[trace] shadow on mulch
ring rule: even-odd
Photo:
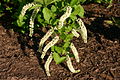
[[[97,34],[103,35],[105,35],[103,36],[109,40],[120,40],[120,28],[118,28],[118,27],[114,25],[110,25],[106,26],[104,24],[104,20],[106,20],[106,19],[102,17],[100,17],[96,18],[92,23],[91,21],[91,25],[87,27],[87,29],[94,33],[97,37],[98,42],[100,39],[99,40],[99,35]]]

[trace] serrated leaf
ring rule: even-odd
[[[68,28],[67,26],[65,32],[67,32],[67,33],[71,31],[72,30],[72,26],[68,26]]]
[[[73,21],[75,21],[77,19],[76,15],[71,14],[70,17],[72,20]]]
[[[56,26],[59,21],[59,19],[52,18],[50,21],[50,24],[54,26]]]
[[[74,7],[74,11],[72,12],[71,16],[74,20],[74,16],[79,15],[80,17],[84,17],[84,8],[80,5],[75,5]]]
[[[26,23],[24,22],[19,21],[21,20],[17,20],[17,23],[19,27],[20,27]]]
[[[45,24],[44,22],[45,22],[43,18],[42,20],[40,13],[37,17],[37,21],[41,24],[39,25],[42,25],[44,28]]]
[[[42,23],[44,21],[41,17],[41,15],[38,15],[37,17],[37,21],[40,23]]]
[[[60,36],[60,37],[63,41],[66,37],[66,36],[63,32]]]
[[[65,42],[65,44],[63,46],[64,50],[65,49],[70,46],[70,42]]]
[[[56,12],[57,8],[53,5],[52,4],[51,10],[52,12]]]
[[[49,22],[49,21],[52,16],[52,12],[46,7],[42,9],[44,10],[42,11],[43,13],[44,18],[47,22],[48,24]]]
[[[83,18],[84,16],[84,8],[80,5],[79,4],[80,13],[79,11],[78,15]]]
[[[68,42],[69,41],[73,38],[73,34],[71,33],[67,35],[65,40],[64,41],[64,42]]]
[[[17,21],[18,26],[20,27],[26,22],[23,22],[24,17],[20,15],[18,20]]]
[[[43,5],[44,4],[44,0],[35,0],[33,1],[39,3]]]
[[[75,24],[74,22],[69,26],[71,26],[73,30],[73,28],[76,29],[79,27],[79,24]]]
[[[53,0],[44,0],[44,2],[46,6],[52,3],[52,1],[55,1]]]
[[[70,5],[72,6],[77,4],[78,0],[71,0]]]
[[[62,53],[63,49],[62,47],[55,46],[55,51],[60,54]]]
[[[83,3],[87,1],[85,0],[79,0],[79,2],[83,4]],[[89,2],[89,1],[88,0],[88,2]]]
[[[46,6],[53,3],[57,1],[61,1],[59,0],[44,0]]]
[[[61,1],[59,0],[34,0],[34,2],[37,2],[45,6],[46,6],[53,3],[57,1]]]
[[[38,7],[42,7],[43,6],[39,4],[35,4],[37,5],[31,7],[30,9],[29,7],[29,11]]]
[[[65,57],[60,57],[58,53],[53,53],[53,57],[55,62],[57,63],[55,64],[60,64],[62,62],[67,58]]]

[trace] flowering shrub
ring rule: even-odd
[[[37,28],[41,26],[43,27],[47,27],[50,26],[50,28],[46,34],[44,35],[42,39],[40,39],[39,47],[38,51],[41,55],[41,59],[44,59],[48,50],[51,49],[51,52],[47,60],[44,65],[47,76],[50,76],[49,67],[50,64],[53,58],[56,63],[56,64],[60,64],[61,62],[66,61],[68,67],[71,72],[76,73],[80,72],[80,69],[76,70],[73,68],[70,56],[73,53],[73,54],[76,60],[76,62],[77,62],[81,61],[79,59],[78,52],[75,46],[71,41],[73,38],[74,37],[78,38],[81,34],[82,40],[83,38],[84,43],[87,43],[87,31],[85,26],[81,18],[85,17],[84,16],[84,10],[82,6],[79,4],[83,3],[95,2],[100,3],[104,2],[106,3],[110,3],[113,1],[111,0],[33,0],[35,1],[29,0],[20,0],[16,1],[11,1],[11,2],[15,3],[15,4],[19,2],[20,8],[19,6],[19,10],[22,5],[22,9],[18,17],[17,24],[21,29],[20,31],[24,33],[27,31],[29,31],[29,36],[32,38],[35,28]],[[4,5],[0,3],[0,13],[3,13],[4,8],[2,6]],[[47,38],[52,38],[52,40],[47,44],[43,44],[49,39]],[[12,11],[12,7],[7,7],[6,10]],[[9,3],[10,1],[11,0],[4,0],[4,2]],[[72,52],[72,53],[70,53],[70,49]],[[18,11],[17,14],[19,13]],[[1,14],[0,17],[2,16]]]
[[[44,59],[44,57],[49,49],[51,48],[51,52],[45,64],[45,68],[47,76],[50,76],[49,69],[49,65],[53,58],[57,65],[58,64],[66,60],[67,64],[68,67],[71,72],[76,73],[80,71],[81,70],[75,70],[72,65],[71,58],[70,60],[70,55],[71,53],[69,52],[70,50],[71,49],[77,62],[79,62],[79,58],[77,50],[74,45],[71,41],[74,36],[77,37],[79,37],[79,33],[80,33],[82,38],[85,44],[86,42],[87,44],[87,31],[85,26],[81,19],[77,17],[84,17],[84,10],[82,6],[81,6],[79,1],[77,0],[71,0],[71,2],[66,1],[68,0],[61,1],[63,0],[34,0],[34,2],[26,4],[22,9],[18,19],[17,22],[17,23],[19,27],[28,28],[29,30],[29,35],[31,38],[34,32],[34,29],[36,25],[42,26],[44,27],[51,26],[51,28],[43,37],[40,41],[39,46],[38,52],[42,53],[41,54],[41,58]],[[29,26],[30,27],[26,26],[27,19],[27,11],[32,11],[32,13],[29,19]],[[47,39],[50,38],[50,37],[54,38],[44,47],[44,44]],[[35,19],[37,19],[38,24],[35,24]],[[61,43],[57,44],[59,40],[61,40]],[[54,37],[51,36],[53,35]]]

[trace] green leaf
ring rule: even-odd
[[[41,14],[37,15],[37,20],[40,24],[41,25],[44,27],[46,25],[44,19],[41,18]]]
[[[19,21],[21,20],[17,20],[17,23],[19,27],[20,27],[26,23],[24,22]]]
[[[44,18],[47,22],[48,24],[49,22],[49,21],[52,16],[52,12],[46,7],[44,8],[43,9],[43,14]]]
[[[79,2],[83,4],[83,3],[87,1],[85,0],[79,0]],[[89,2],[88,0],[87,2]]]
[[[61,11],[61,7],[62,8],[64,4],[63,5],[64,1],[60,0],[62,1],[59,0],[59,1],[55,3],[55,6],[60,9],[57,11]]]
[[[22,16],[20,15],[18,20],[17,21],[18,26],[20,27],[26,23],[24,21],[23,23],[24,16]]]
[[[100,0],[95,0],[95,2],[99,3],[103,2]]]
[[[112,17],[112,19],[115,24],[119,29],[120,27],[120,18],[118,17]]]
[[[68,42],[68,41],[72,40],[73,36],[73,34],[71,33],[67,35],[65,40],[64,41],[64,42]]]
[[[75,16],[80,12],[79,7],[80,6],[76,5],[74,6],[74,10],[71,14],[71,15],[75,15]]]
[[[60,36],[60,39],[64,40],[66,37],[66,36],[63,32]]]
[[[65,42],[65,44],[63,46],[64,49],[68,48],[70,46],[70,42]]]
[[[34,2],[37,2],[45,6],[46,6],[53,3],[57,1],[61,1],[59,0],[34,0]]]
[[[55,46],[55,51],[60,54],[62,53],[63,49],[62,47]]]
[[[39,3],[43,5],[44,4],[44,0],[35,0],[33,1]]]
[[[67,33],[71,31],[72,30],[72,26],[68,26],[68,28],[67,26],[65,32]]]
[[[38,15],[37,17],[37,21],[42,24],[44,21],[45,20],[41,18],[41,15]]]
[[[70,18],[73,20],[71,21],[75,21],[77,19],[76,15],[72,14],[71,13]]]
[[[57,63],[55,64],[60,64],[62,62],[67,58],[65,57],[60,57],[58,53],[53,53],[53,57],[55,62]]]
[[[44,0],[46,6],[50,4],[54,3],[58,1],[62,1],[60,0]]]
[[[52,18],[50,21],[50,24],[54,26],[56,26],[58,24],[59,20],[59,19]]]
[[[9,0],[4,0],[4,2],[8,2],[7,3],[11,1]]]
[[[78,15],[83,18],[84,16],[84,8],[80,5],[79,4],[80,13],[79,11]]]
[[[52,12],[56,12],[57,8],[53,5],[52,4],[51,10]]]
[[[36,4],[36,5],[31,7],[30,9],[29,7],[29,11],[30,11],[38,7],[42,7],[42,5],[40,4]]]
[[[70,25],[72,28],[73,29],[74,28],[75,29],[79,27],[79,25],[74,22]]]
[[[84,8],[80,5],[75,5],[74,8],[74,10],[71,15],[73,16],[72,18],[75,18],[73,17],[77,15],[79,15],[80,17],[84,17]]]
[[[51,49],[52,52],[54,52],[54,50],[55,46],[52,46]]]
[[[53,0],[44,0],[44,2],[46,6],[52,3],[52,1],[55,1]]]
[[[72,6],[77,4],[78,0],[71,0],[70,5]]]

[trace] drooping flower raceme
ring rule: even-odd
[[[76,21],[77,21],[80,26],[77,30],[79,32],[80,32],[82,38],[85,44],[86,42],[87,44],[87,30],[83,22],[79,17]]]
[[[79,58],[78,52],[76,48],[72,42],[70,46],[70,47],[75,57],[77,63],[78,62],[80,61]]]
[[[78,32],[77,34],[77,31],[74,29],[72,29],[72,34],[76,37],[78,38],[80,36]]]
[[[80,72],[80,70],[76,70],[74,69],[70,58],[68,54],[67,57],[67,65],[69,69],[71,72],[76,73]]]
[[[51,39],[53,40],[49,42],[44,48],[42,52],[41,58],[43,59],[46,54],[46,53],[50,47],[54,46],[58,41],[59,40],[59,36],[57,36],[53,39]]]
[[[37,51],[42,52],[42,49],[43,45],[47,39],[51,36],[54,31],[54,29],[52,29],[48,30],[48,31],[40,41],[39,46],[39,50]]]
[[[22,24],[26,24],[25,23],[23,20],[26,13],[28,9],[36,5],[33,1],[32,3],[29,3],[25,5],[22,9],[21,13],[18,18],[19,18],[17,21],[18,26],[22,27],[24,25]]]
[[[49,71],[49,67],[52,60],[53,59],[52,54],[52,52],[47,59],[48,60],[44,63],[46,64],[44,65],[47,76],[51,76]]]
[[[36,7],[38,8],[35,8],[30,19],[29,26],[29,32],[30,30],[29,36],[32,37],[34,30],[34,21],[38,12],[40,8],[41,7]]]
[[[63,14],[60,18],[59,22],[58,29],[61,29],[63,26],[64,22],[70,15],[72,11],[72,8],[69,6],[68,6],[65,14]]]
[[[35,6],[35,3],[31,2],[33,3],[29,3],[25,5],[22,9],[21,14],[23,16],[25,16],[26,11],[33,6]]]

